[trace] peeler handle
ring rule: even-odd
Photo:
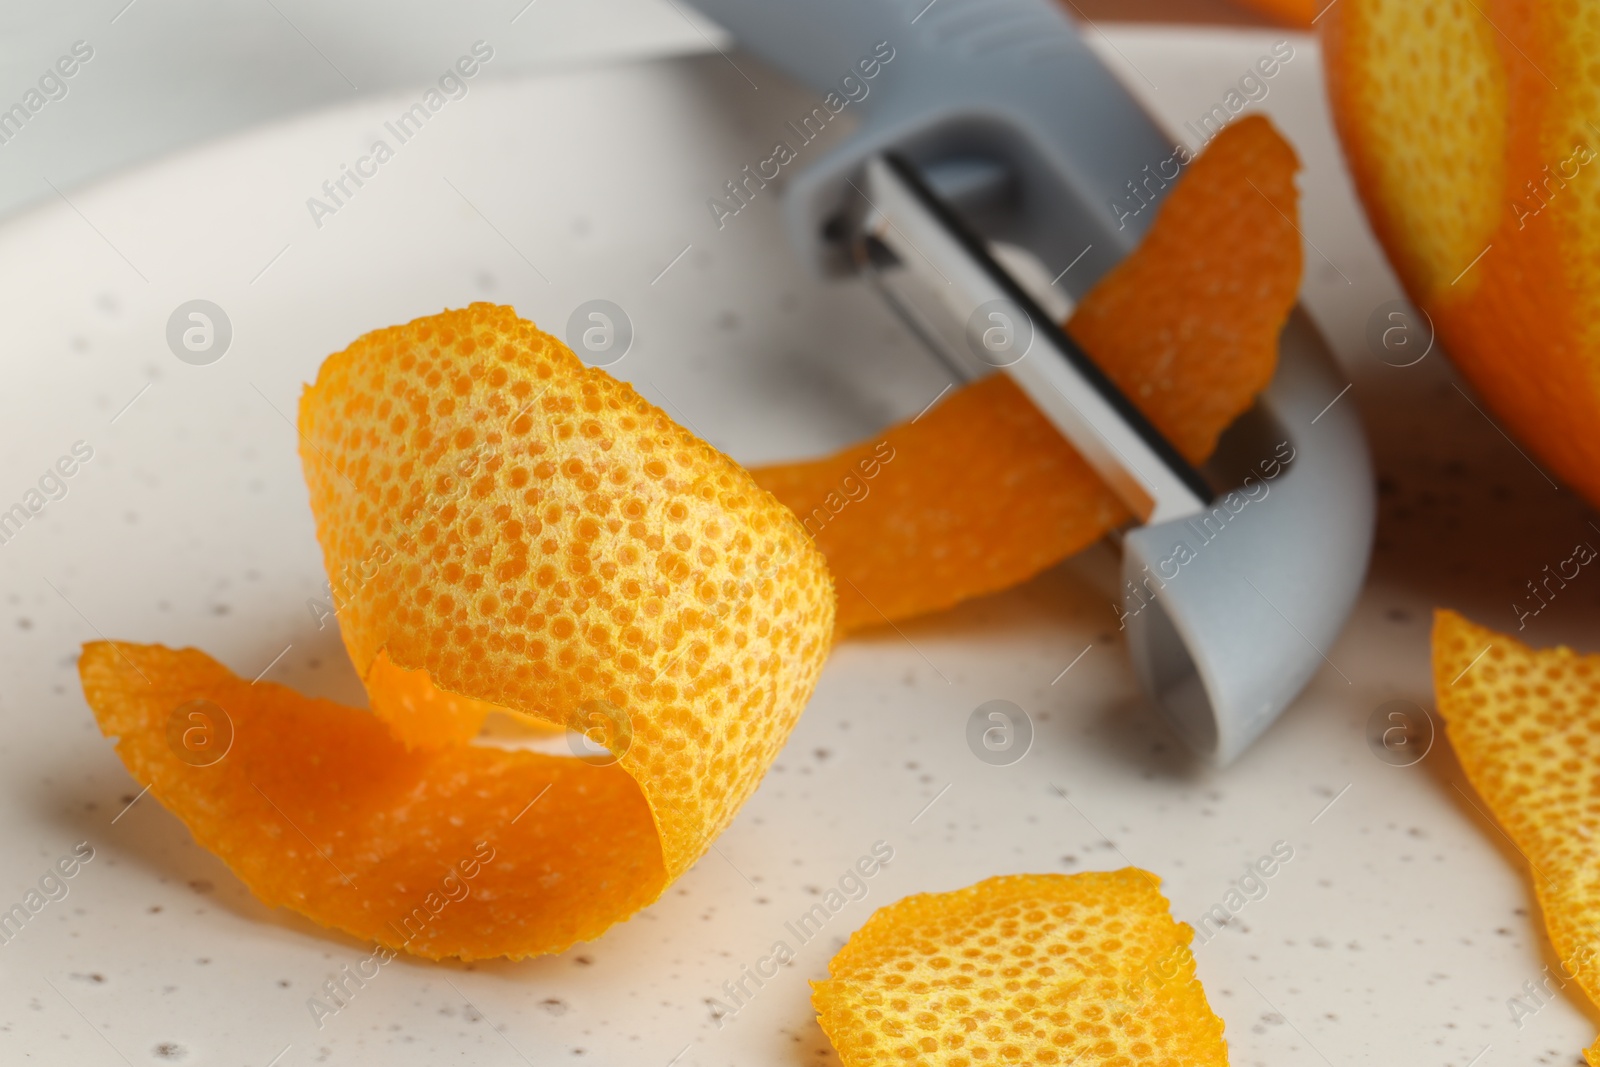
[[[1139,242],[1154,213],[1152,207],[1188,156],[1163,134],[1091,50],[1055,0],[696,0],[689,2],[731,32],[742,48],[813,89],[821,127],[851,115],[860,125],[827,155],[806,160],[801,115],[775,134],[800,156],[785,199],[786,221],[797,249],[826,273],[844,273],[824,235],[826,224],[860,196],[850,184],[869,157],[891,149],[923,169],[937,186],[941,167],[986,163],[1001,178],[984,202],[961,207],[987,234],[1029,249],[1054,275],[1084,255],[1061,285],[1078,297]]]
[[[818,93],[814,117],[822,128],[850,114],[858,124],[830,153],[792,143],[784,207],[794,246],[826,272],[852,269],[828,235],[829,223],[861,219],[868,160],[897,156],[980,235],[1027,248],[1074,298],[1080,298],[1144,237],[1164,192],[1189,160],[1189,148],[1172,143],[1094,53],[1053,0],[689,0],[733,33],[743,47]],[[1233,488],[1195,514],[1165,519],[1159,514],[1123,538],[1124,591],[1112,608],[1127,631],[1129,652],[1142,685],[1191,749],[1219,765],[1238,757],[1324,668],[1352,686],[1328,655],[1361,590],[1372,542],[1376,498],[1355,401],[1339,402],[1349,384],[1304,309],[1296,309],[1279,339],[1279,367],[1253,409],[1228,429],[1212,467]],[[1049,415],[1051,395],[1022,368],[1008,371]],[[793,120],[774,135],[787,139],[798,128]],[[1076,442],[1069,420],[1051,419]]]

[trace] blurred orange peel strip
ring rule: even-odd
[[[368,684],[374,715],[240,680],[197,651],[102,643],[89,646],[80,665],[89,702],[130,770],[262,899],[364,938],[429,957],[523,956],[559,951],[638,911],[699,857],[758,784],[805,706],[831,643],[834,594],[825,564],[793,515],[729,459],[679,427],[627,385],[581,363],[568,348],[503,307],[476,305],[369,334],[327,360],[301,402],[302,459],[346,648]],[[617,757],[606,767],[563,756],[465,745],[491,706],[555,725],[585,727]],[[199,769],[181,758],[164,731],[173,708],[210,699],[230,717],[235,739],[226,758]],[[431,916],[426,933],[402,940],[403,923],[451,867],[483,844],[494,852],[463,898]]]
[[[838,585],[840,632],[904,619],[1011,587],[1087,547],[1131,517],[1113,493],[1007,375],[997,374],[960,389],[924,414],[830,457],[754,470],[757,481],[795,511],[828,560]],[[1089,292],[1066,325],[1069,333],[1187,459],[1197,464],[1209,456],[1222,432],[1268,384],[1276,367],[1278,337],[1296,300],[1302,268],[1295,153],[1265,118],[1252,115],[1225,128],[1177,181],[1140,245]]]
[[[1126,517],[1108,489],[1003,376],[962,389],[923,418],[886,431],[893,467],[872,497],[816,530],[814,504],[862,463],[859,449],[813,463],[749,473],[508,308],[480,304],[374,332],[328,359],[300,402],[301,454],[342,638],[367,688],[373,713],[305,698],[274,684],[245,682],[199,651],[106,642],[88,645],[79,665],[88,702],[131,773],[266,903],[287,906],[322,924],[429,958],[528,957],[591,939],[652,901],[705,851],[762,779],[807,702],[836,631],[834,573],[842,578],[837,631],[926,612],[1017,583],[1090,543]],[[1199,460],[1272,375],[1278,335],[1299,283],[1294,154],[1263,118],[1245,118],[1221,133],[1170,194],[1143,245],[1088,296],[1070,324],[1081,342],[1188,457]],[[584,732],[611,756],[597,761],[470,745],[490,711]],[[204,765],[171,737],[176,715],[230,731],[226,754]]]
[[[878,910],[831,961],[828,979],[814,983],[813,1005],[844,1067],[888,1067],[911,1063],[979,1064],[1022,1063],[1088,1066],[1138,1064],[1142,1067],[1223,1067],[1228,1061],[1222,1021],[1210,1010],[1190,952],[1193,928],[1174,921],[1155,877],[1134,867],[1112,872],[1000,876],[954,892],[911,896]]]
[[[1444,609],[1436,613],[1433,634],[1433,670],[1436,700],[1451,743],[1467,777],[1530,869],[1530,877],[1558,964],[1560,984],[1575,979],[1592,1004],[1600,1005],[1600,856],[1594,846],[1600,786],[1593,769],[1600,754],[1600,655],[1579,656],[1566,646],[1538,651]],[[1600,1067],[1599,1039],[1584,1053],[1591,1067]],[[1523,1006],[1531,1013],[1541,1005],[1533,1001]],[[1521,998],[1512,998],[1513,1014]]]
[[[1267,17],[1280,24],[1299,29],[1311,29],[1327,8],[1331,8],[1338,0],[1235,0],[1239,4]]]

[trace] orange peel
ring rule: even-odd
[[[827,979],[814,983],[813,1001],[821,1025],[846,1067],[869,1067],[936,1062],[953,1067],[1014,1063],[1120,1067],[1206,1067],[1228,1063],[1222,1022],[1211,1009],[1195,973],[1191,926],[1174,921],[1154,876],[1132,867],[1117,871],[995,877],[955,892],[915,895],[878,910],[834,958]]]
[[[409,746],[419,748],[435,748],[467,743],[478,736],[490,712],[509,710],[490,703],[440,689],[424,670],[407,670],[394,664],[384,649],[380,649],[367,672],[364,681],[371,708],[378,717],[388,723],[396,736]],[[529,726],[549,725],[540,720],[520,716]]]
[[[508,308],[479,304],[369,334],[327,360],[301,400],[302,459],[346,648],[372,693],[373,715],[302,699],[279,687],[246,687],[199,653],[119,645],[92,645],[82,664],[87,699],[132,771],[263,899],[391,946],[430,956],[526,955],[560,950],[645,906],[704,852],[761,780],[809,697],[831,642],[834,597],[826,565],[790,511],[756,485],[746,471]],[[507,842],[495,867],[554,884],[547,898],[495,885],[493,897],[539,907],[495,914],[508,925],[498,940],[484,928],[397,944],[386,931],[389,864],[447,865],[461,835],[440,829],[454,818],[489,835],[515,796],[525,805],[545,782],[551,795],[521,820],[540,831],[537,853]],[[587,732],[616,756],[610,767],[535,753],[499,753],[462,744],[491,708]],[[240,755],[202,769],[160,755],[165,715],[191,699],[212,699],[237,722]],[[317,845],[309,854],[246,790],[266,776],[274,784],[273,807]],[[335,884],[320,853],[379,873]],[[274,758],[303,774],[270,773]],[[447,809],[420,810],[433,797]]]
[[[1600,655],[1580,655],[1565,647],[1539,650],[1475,624],[1453,612],[1441,609],[1434,616],[1432,663],[1437,704],[1453,748],[1469,781],[1530,867],[1530,878],[1564,979],[1574,978],[1592,1004],[1600,1005],[1600,860],[1593,843],[1600,802],[1600,781],[1592,771],[1600,748]],[[1584,1053],[1592,1067],[1600,1067],[1599,1039]]]
[[[591,937],[654,899],[665,876],[657,834],[641,787],[620,766],[596,767],[572,758],[468,745],[428,750],[404,747],[375,715],[266,683],[251,684],[197,650],[96,641],[86,647],[79,666],[85,693],[126,767],[267,905],[288,907],[326,926],[427,958],[517,957],[554,951]],[[197,700],[210,701],[231,721],[232,746],[211,766],[192,766],[168,743],[166,727],[173,712]]]
[[[326,360],[300,404],[301,455],[343,641],[369,692],[371,713],[244,682],[198,651],[104,642],[87,646],[79,668],[91,708],[133,775],[262,899],[382,944],[433,958],[547,954],[594,936],[648,904],[705,851],[761,780],[810,696],[835,631],[877,620],[877,597],[896,618],[1018,582],[1088,543],[1125,517],[1115,499],[1006,378],[980,383],[886,437],[906,451],[892,488],[812,539],[790,506],[865,460],[857,453],[753,476],[508,308],[477,304],[368,334]],[[1268,380],[1299,275],[1293,153],[1264,120],[1244,119],[1222,133],[1172,192],[1141,248],[1087,297],[1071,325],[1094,356],[1191,458],[1199,458]],[[615,757],[595,762],[470,745],[491,710],[586,733]],[[217,763],[197,768],[170,740],[172,716],[195,701],[211,701],[234,726],[234,747]],[[459,870],[481,847],[493,853],[463,897],[442,908],[426,877]],[[826,552],[848,591],[837,616]],[[952,494],[956,479],[983,492]]]
[[[1287,26],[1306,29],[1311,28],[1319,15],[1317,7],[1313,0],[1234,0],[1238,3]],[[1321,0],[1322,3],[1329,3],[1333,0]]]
[[[826,458],[756,469],[756,480],[795,511],[826,557],[837,581],[841,632],[946,608],[969,598],[1009,588],[1088,546],[1130,517],[1120,501],[1007,376],[995,375],[956,391],[931,411]],[[1303,260],[1297,225],[1296,155],[1265,118],[1251,115],[1223,129],[1172,188],[1142,243],[1085,297],[1065,327],[1092,358],[1192,463],[1206,459],[1224,428],[1251,405],[1273,376],[1279,334],[1296,299]]]

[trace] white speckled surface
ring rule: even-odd
[[[476,299],[498,299],[557,329],[580,301],[606,296],[631,313],[638,340],[616,371],[720,447],[748,463],[823,451],[923,407],[945,381],[868,293],[804,278],[783,243],[770,194],[717,233],[703,202],[810,102],[763,72],[758,93],[716,55],[483,85],[447,108],[336,216],[315,230],[303,202],[416,93],[372,99],[210,145],[59,201],[0,227],[6,387],[0,394],[0,507],[8,507],[79,439],[95,449],[67,491],[0,548],[1,902],[7,906],[80,840],[96,850],[69,888],[0,949],[0,1061],[86,1064],[539,1063],[727,1065],[832,1063],[809,1007],[807,983],[872,908],[910,892],[954,888],[996,873],[1141,865],[1161,874],[1178,917],[1195,923],[1275,841],[1295,850],[1261,898],[1195,953],[1238,1065],[1573,1063],[1594,1032],[1577,1001],[1561,996],[1518,1028],[1505,1003],[1550,960],[1516,856],[1472,806],[1444,741],[1417,767],[1391,768],[1372,756],[1363,737],[1372,709],[1397,696],[1428,705],[1427,611],[1442,602],[1506,629],[1521,584],[1593,531],[1570,493],[1556,492],[1460,394],[1438,352],[1405,371],[1380,365],[1362,340],[1370,311],[1397,294],[1351,198],[1323,110],[1314,43],[1297,37],[1298,53],[1263,103],[1303,153],[1308,302],[1346,363],[1375,439],[1383,489],[1378,551],[1369,588],[1331,661],[1289,713],[1238,765],[1221,774],[1192,768],[1141,703],[1113,624],[1114,559],[1103,545],[1021,589],[839,647],[799,728],[763,787],[705,859],[639,918],[555,959],[460,966],[396,960],[319,1029],[305,1000],[328,976],[370,949],[256,902],[171,816],[137,792],[83,705],[73,665],[78,644],[97,635],[200,646],[252,677],[289,646],[269,677],[315,694],[361,700],[339,642],[304,607],[323,579],[290,426],[284,420],[322,357],[367,329]],[[1129,79],[1174,126],[1221,93],[1273,41],[1273,35],[1113,30],[1106,53],[1151,75]],[[878,839],[893,845],[895,860],[742,1010],[717,1024],[707,1003]],[[1038,726],[1032,752],[1010,768],[980,763],[963,739],[971,709],[995,697],[1018,702]],[[162,339],[168,313],[195,296],[218,302],[233,320],[233,348],[210,367],[180,364]],[[1583,578],[1528,626],[1531,640],[1592,646],[1600,579]]]

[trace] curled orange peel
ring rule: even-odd
[[[1600,780],[1593,771],[1600,748],[1600,655],[1579,655],[1567,647],[1539,650],[1471,622],[1452,611],[1435,612],[1432,659],[1436,700],[1451,744],[1468,779],[1527,864],[1563,984],[1575,979],[1592,1004],[1600,1006],[1600,852],[1594,847],[1600,809]],[[1592,1067],[1600,1067],[1599,1039],[1584,1053]]]
[[[1228,1062],[1222,1023],[1207,1004],[1189,949],[1193,928],[1174,921],[1154,876],[1133,867],[1113,872],[995,877],[955,892],[911,896],[877,911],[830,963],[829,978],[812,984],[818,1019],[845,1067],[882,1067],[934,1062],[952,1067],[1018,1063],[1089,1067],[1218,1067]]]
[[[1084,546],[1126,517],[1114,497],[1005,377],[980,382],[874,443],[820,462],[750,474],[509,309],[481,304],[373,332],[328,359],[300,402],[301,454],[342,637],[368,691],[371,714],[240,680],[198,651],[104,642],[87,646],[80,667],[89,704],[130,770],[262,899],[393,948],[436,958],[552,953],[601,932],[650,902],[703,853],[763,777],[807,700],[836,631],[927,611],[1016,583]],[[1243,119],[1220,135],[1173,190],[1140,250],[1088,295],[1071,325],[1089,351],[1191,459],[1199,459],[1272,375],[1276,339],[1299,280],[1293,153],[1263,119]],[[579,730],[615,758],[584,760],[469,745],[493,710],[535,725]],[[217,763],[197,767],[169,733],[175,717],[199,700],[232,726],[235,746]],[[894,463],[872,499],[819,531],[810,527],[812,494]],[[453,871],[464,898],[440,897],[427,878]],[[465,881],[460,868],[482,847],[497,857]],[[826,553],[842,583],[838,618]]]
[[[960,389],[930,410],[853,447],[820,459],[756,469],[756,480],[794,510],[833,568],[839,596],[837,623],[842,633],[945,608],[969,598],[1009,588],[1090,545],[1131,517],[1115,495],[1007,376],[994,375]],[[1065,326],[1098,365],[1192,463],[1206,459],[1223,431],[1269,383],[1276,365],[1278,337],[1298,293],[1303,254],[1297,227],[1296,155],[1266,119],[1251,115],[1225,128],[1179,178],[1138,248],[1098,283]]]
[[[679,427],[625,384],[582,364],[566,347],[505,308],[479,304],[369,334],[327,360],[301,402],[302,459],[346,648],[372,693],[373,715],[302,699],[279,687],[247,687],[197,652],[117,645],[93,645],[82,662],[87,698],[130,769],[263,899],[392,946],[431,956],[526,955],[560,950],[645,906],[700,856],[758,784],[804,708],[831,643],[834,594],[825,564],[793,516],[732,461]],[[498,936],[468,923],[474,909],[452,905],[429,938],[394,944],[388,867],[447,870],[468,838],[483,838],[500,851],[494,869],[549,883],[548,891],[477,882],[477,892],[524,904]],[[510,753],[464,745],[490,708],[585,731],[617,757],[609,767],[531,752]],[[198,771],[173,753],[162,759],[164,717],[192,699],[211,699],[235,721],[240,751]],[[507,805],[528,803],[545,783],[550,792],[509,831]],[[266,777],[271,807],[252,799]],[[356,883],[328,879],[334,862]]]

